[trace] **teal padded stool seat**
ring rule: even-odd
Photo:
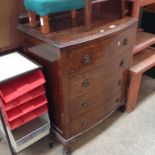
[[[76,16],[76,9],[80,9],[85,7],[86,0],[24,0],[24,4],[26,9],[28,12],[29,19],[30,23],[30,26],[35,27],[36,25],[36,14],[40,16],[41,28],[42,33],[46,34],[49,33],[49,24],[48,15],[54,13],[62,12],[67,11],[72,11],[72,18],[74,19]]]
[[[25,6],[28,11],[32,11],[41,16],[47,16],[52,13],[56,13],[66,11],[74,10],[82,8],[84,8],[85,4],[85,0],[24,0],[24,2]]]

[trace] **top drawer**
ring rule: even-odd
[[[68,67],[69,73],[73,73],[75,72],[88,70],[90,68],[109,62],[116,57],[122,54],[124,50],[125,51],[130,49],[132,50],[134,42],[134,38],[133,31],[136,29],[133,27],[129,29],[124,31],[119,34],[116,35],[111,38],[103,39],[99,39],[94,42],[90,42],[87,44],[79,48],[75,49],[72,50],[68,52]]]
[[[119,34],[114,36],[111,43],[110,48],[110,50],[114,52],[115,51],[117,51],[118,54],[120,50],[121,53],[122,52],[127,50],[130,49],[132,50],[135,42],[135,35],[133,34],[136,34],[136,30],[135,26],[133,27],[131,27],[131,28],[124,31]]]

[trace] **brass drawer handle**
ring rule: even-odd
[[[87,125],[87,121],[84,121],[82,124],[83,128],[84,127]]]
[[[87,79],[85,79],[82,84],[84,88],[85,87],[88,87],[89,85],[89,80]]]
[[[126,37],[123,41],[123,45],[125,46],[128,45],[128,39]]]
[[[91,60],[90,55],[86,54],[87,55],[84,55],[83,59],[83,63],[84,65],[92,63],[91,62]]]
[[[124,60],[121,60],[120,65],[122,67],[126,66],[125,65]]]
[[[82,107],[87,108],[89,105],[88,101],[86,101],[82,103]]]

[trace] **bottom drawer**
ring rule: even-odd
[[[120,96],[120,92],[117,92],[116,94],[112,96],[106,101],[101,104],[98,105],[94,108],[88,112],[84,114],[76,119],[73,119],[71,123],[71,134],[72,136],[79,133],[80,132],[85,131],[83,130],[87,129],[96,123],[103,119],[107,116],[115,109],[119,106],[120,102],[119,100]]]

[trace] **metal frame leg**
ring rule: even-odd
[[[8,132],[6,126],[2,113],[1,108],[0,109],[0,117],[2,124],[2,126],[4,130],[8,144],[9,144],[11,154],[14,155],[18,154],[16,153],[15,153],[10,140]]]

